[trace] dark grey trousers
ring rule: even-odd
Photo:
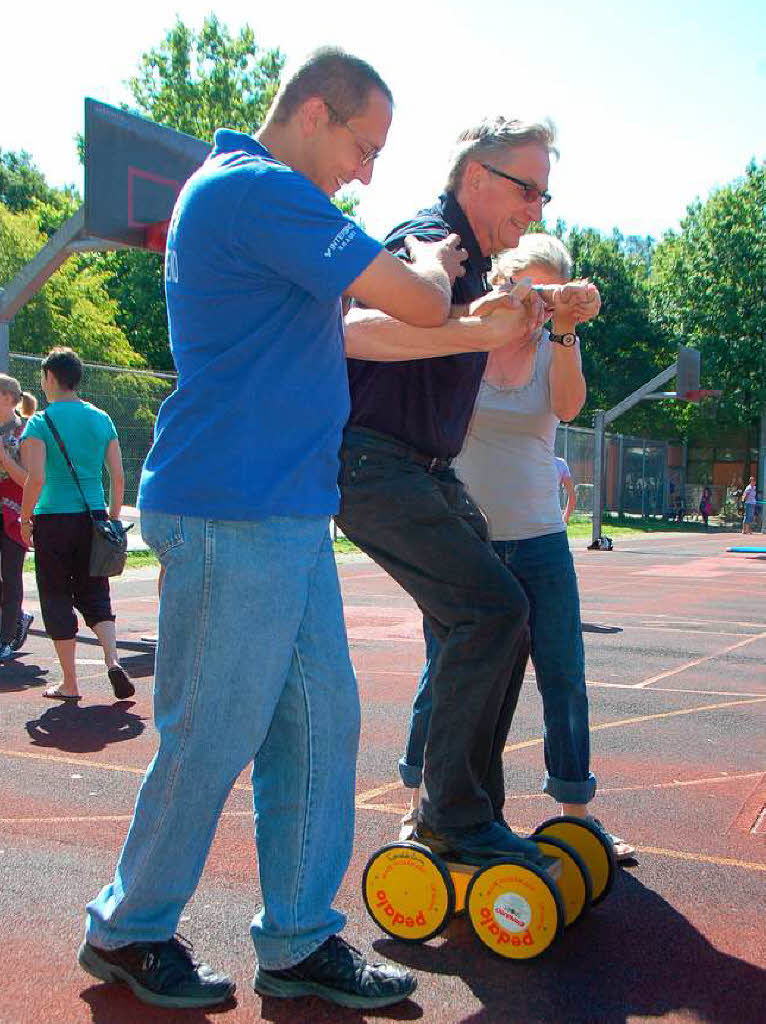
[[[450,468],[429,469],[414,460],[405,445],[372,432],[349,427],[341,452],[341,509],[336,521],[344,533],[392,576],[416,601],[443,648],[432,676],[433,705],[425,752],[423,817],[434,829],[465,828],[491,821],[499,815],[503,800],[502,750],[514,710],[528,651],[528,601],[521,587],[503,565],[488,542],[486,519]]]

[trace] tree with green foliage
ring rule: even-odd
[[[210,142],[216,129],[223,126],[251,133],[260,127],[279,84],[284,58],[279,50],[259,50],[252,28],[246,24],[235,36],[212,14],[205,18],[199,33],[178,18],[161,43],[141,56],[138,72],[128,83],[138,112],[156,122]],[[137,250],[122,250],[99,257],[109,273],[108,293],[118,303],[117,322],[133,347],[157,370],[173,369],[168,342],[162,259],[155,254]]]
[[[673,361],[677,353],[677,341],[650,318],[647,269],[651,262],[651,240],[631,238],[627,240],[616,230],[608,237],[593,229],[573,228],[564,240],[573,258],[575,277],[587,277],[598,286],[602,299],[602,311],[597,319],[581,327],[583,367],[589,395],[577,422],[583,425],[592,425],[594,410],[611,408]],[[681,408],[670,403],[640,403],[614,423],[619,432],[649,433],[655,436],[679,436],[686,414]],[[564,226],[559,224],[556,231],[561,237]]]
[[[27,302],[14,319],[11,330],[11,344],[14,352],[43,353],[55,345],[71,346],[86,360],[115,363],[125,366],[144,366],[144,359],[133,350],[115,320],[117,312],[116,302],[110,298],[107,289],[108,272],[86,256],[67,260],[40,292]],[[15,213],[0,204],[0,282],[7,282],[44,247],[48,236],[41,228],[41,223],[56,219],[60,211],[36,200],[28,209]]]
[[[212,13],[204,19],[202,28],[198,33],[184,24],[179,17],[160,45],[142,54],[138,72],[128,83],[139,112],[155,121],[210,142],[216,129],[223,126],[252,133],[261,125],[278,86],[285,58],[278,49],[261,51],[257,45],[252,27],[245,25],[235,37]]]
[[[30,154],[23,150],[18,152],[0,150],[0,203],[9,211],[15,213],[35,211],[38,227],[46,236],[50,236],[80,205],[80,198],[73,186],[57,189],[50,186],[42,173],[33,162]]]
[[[654,320],[666,331],[701,350],[703,386],[724,390],[715,417],[716,432],[728,431],[747,448],[757,447],[761,413],[766,409],[766,162],[759,165],[752,161],[741,178],[713,192],[703,204],[699,199],[689,206],[679,232],[668,232],[654,252],[649,290]],[[691,424],[692,435],[703,436],[711,431],[711,409],[702,406]]]

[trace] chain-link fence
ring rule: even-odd
[[[663,515],[672,508],[672,492],[683,486],[683,481],[672,477],[668,467],[668,444],[663,441],[607,433],[604,446],[605,492],[605,510],[640,515]],[[556,433],[556,453],[567,461],[575,482],[576,510],[585,513],[592,513],[593,503],[594,430],[561,424]],[[676,469],[675,478],[684,475]]]
[[[122,450],[125,473],[125,504],[135,504],[141,468],[152,441],[155,419],[161,403],[174,387],[175,375],[85,363],[82,383],[77,392],[82,398],[107,412],[111,417],[117,430]],[[22,389],[35,394],[42,410],[46,403],[40,384],[40,365],[43,357],[11,353],[9,374],[18,379]]]
[[[162,402],[175,386],[175,374],[130,369],[86,363],[79,393],[81,397],[107,412],[115,424],[121,444],[126,480],[125,503],[135,504],[142,464],[151,444],[156,416]],[[647,515],[662,514],[667,511],[669,480],[667,464],[667,444],[662,441],[608,434],[605,440],[606,510]],[[555,451],[568,462],[575,484],[577,512],[592,513],[594,454],[594,430],[561,424],[557,430]],[[18,379],[23,389],[36,395],[43,408],[46,403],[40,387],[40,365],[42,357],[11,353],[9,373]]]

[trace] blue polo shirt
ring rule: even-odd
[[[269,516],[331,516],[338,508],[338,452],[349,406],[340,298],[347,287],[372,261],[383,248],[336,208],[310,180],[275,159],[252,136],[224,129],[216,132],[212,154],[180,191],[168,233],[165,269],[170,344],[178,375],[177,387],[161,407],[139,487],[141,509],[226,520],[254,520]]]
[[[487,360],[487,353],[466,353],[435,358],[395,362],[375,362],[350,359],[348,363],[352,407],[349,424],[386,434],[432,457],[453,458],[462,448]],[[403,241],[409,233],[426,242],[439,241],[454,232],[459,235],[469,257],[464,263],[465,275],[455,281],[452,292],[452,304],[467,304],[491,290],[486,276],[491,269],[491,259],[483,256],[471,226],[453,193],[447,192],[431,207],[393,229],[385,239],[386,248],[402,259],[408,259]]]

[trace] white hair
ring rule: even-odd
[[[573,271],[573,262],[570,254],[562,242],[554,236],[543,233],[529,233],[522,236],[517,246],[502,253],[494,260],[495,284],[522,276],[522,272],[532,265],[543,266],[565,281],[570,281]]]

